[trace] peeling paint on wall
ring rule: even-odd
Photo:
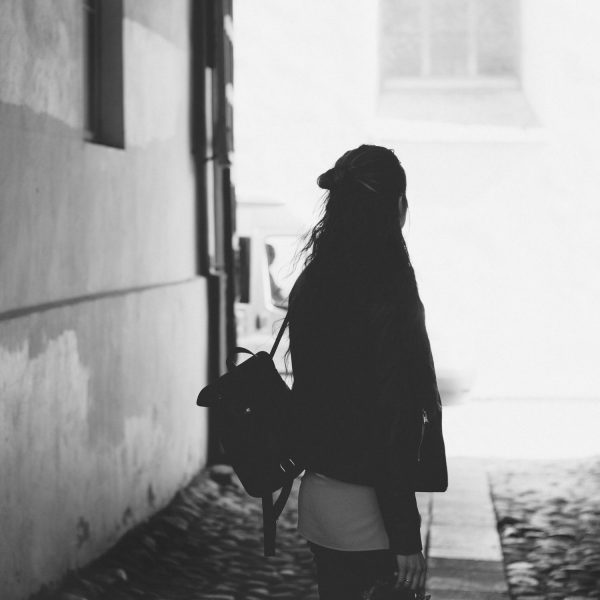
[[[206,380],[206,282],[198,281],[68,306],[0,323],[0,545],[0,581],[6,581],[12,597],[18,598],[97,556],[131,527],[168,502],[174,493],[203,466],[206,454],[206,414],[195,405],[195,396]]]
[[[88,391],[90,371],[80,360],[76,333],[72,330],[66,330],[54,338],[46,340],[43,349],[37,347],[35,356],[30,356],[30,339],[25,339],[19,348],[9,349],[0,345],[0,373],[2,373],[0,413],[0,442],[3,477],[0,492],[0,505],[5,509],[0,514],[0,528],[3,542],[13,542],[0,554],[12,564],[1,566],[10,573],[19,568],[29,577],[36,579],[45,577],[62,559],[57,552],[54,558],[46,555],[46,540],[62,540],[70,544],[62,529],[62,508],[69,484],[74,484],[87,469],[93,468],[92,459],[85,451],[88,433],[85,418],[90,402]],[[81,546],[84,533],[76,517],[77,511],[83,514],[86,510],[83,496],[72,498],[69,504],[73,512],[71,544]],[[25,561],[18,547],[22,544],[28,548],[29,559]],[[86,530],[89,538],[89,523]]]

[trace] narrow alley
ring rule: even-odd
[[[246,495],[226,460],[216,407],[196,405],[197,394],[224,374],[235,349],[267,350],[289,311],[292,286],[322,248],[335,249],[313,286],[316,312],[296,332],[315,324],[306,355],[307,398],[331,419],[319,446],[310,435],[298,437],[327,456],[350,449],[372,472],[403,455],[420,469],[427,421],[426,403],[438,416],[438,390],[444,408],[443,443],[436,444],[438,475],[448,466],[448,491],[417,494],[430,600],[600,600],[600,276],[600,168],[600,1],[594,0],[62,0],[0,0],[0,600],[318,600],[317,573],[313,555],[297,531],[299,478],[277,527],[277,556],[263,557],[261,502]],[[367,464],[379,442],[409,440],[410,435],[382,435],[370,424],[374,375],[395,352],[377,352],[379,333],[407,354],[387,370],[397,378],[386,406],[400,412],[383,423],[403,426],[399,388],[408,404],[420,397],[417,451]],[[360,517],[388,516],[378,522],[377,549],[396,523],[411,514],[411,535],[400,527],[395,549],[411,542],[409,558],[384,558],[422,566],[413,496],[405,513],[397,501],[375,503],[351,515],[337,534]],[[395,297],[392,311],[409,330],[366,326],[366,300],[376,305],[395,276],[416,312]],[[287,331],[273,359],[286,382],[295,381]],[[348,446],[339,445],[338,414],[348,415]],[[394,491],[445,488],[438,486],[398,485]],[[381,154],[360,164],[366,146]],[[340,413],[324,406],[335,395]],[[319,395],[328,377],[334,393]],[[422,324],[415,337],[410,315]],[[345,410],[353,393],[357,410]]]

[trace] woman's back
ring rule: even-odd
[[[339,468],[349,468],[366,453],[369,414],[368,407],[372,367],[369,360],[365,308],[354,304],[349,297],[345,303],[340,303],[336,294],[332,297],[310,300],[290,316],[290,351],[294,376],[293,390],[297,411],[298,433],[302,442],[303,458],[311,462],[316,460],[321,463],[327,458]],[[305,276],[299,282],[311,286],[310,279]],[[322,465],[325,470],[332,465]]]
[[[314,265],[310,265],[299,278],[290,296],[290,351],[294,376],[293,391],[297,413],[300,459],[304,458],[307,464],[318,465],[323,471],[353,482],[369,483],[373,481],[372,463],[377,452],[376,439],[380,415],[377,406],[381,392],[377,385],[379,369],[385,361],[383,354],[394,351],[384,345],[386,328],[403,326],[396,317],[415,315],[415,303],[420,303],[416,289],[409,294],[411,274],[398,272],[387,280],[376,283],[372,278],[367,286],[354,275],[318,286]],[[399,392],[398,403],[406,401]],[[402,284],[401,277],[410,279]]]

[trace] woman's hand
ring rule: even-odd
[[[409,555],[396,555],[397,569],[398,572],[395,587],[403,589],[411,589],[416,592],[425,590],[426,580],[426,562],[422,552]]]

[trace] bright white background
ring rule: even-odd
[[[285,201],[290,211],[310,224],[321,196],[314,180],[345,150],[366,141],[394,147],[408,173],[410,214],[405,232],[425,308],[438,372],[457,376],[469,388],[468,397],[488,407],[487,419],[512,414],[515,436],[527,439],[526,427],[535,422],[536,409],[522,409],[493,413],[494,400],[539,398],[552,400],[551,429],[578,413],[581,437],[599,426],[600,382],[600,166],[600,36],[600,5],[594,0],[522,0],[519,9],[520,79],[523,99],[534,115],[531,123],[461,123],[408,120],[378,111],[378,3],[374,0],[288,0],[234,1],[235,43],[236,184],[239,201],[258,199]],[[586,413],[575,407],[584,399],[598,399]]]

